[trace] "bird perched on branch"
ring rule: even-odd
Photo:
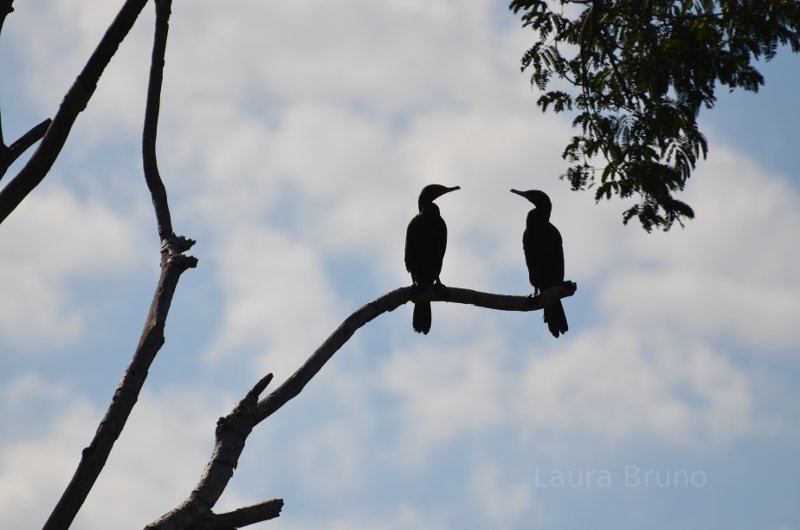
[[[413,284],[421,293],[435,285],[441,287],[440,275],[447,242],[447,227],[434,200],[446,193],[460,189],[460,186],[450,187],[432,183],[423,188],[418,199],[418,213],[409,223],[406,234],[405,251],[405,267],[411,275]],[[414,303],[412,324],[415,331],[426,334],[431,330],[431,302],[419,301]]]
[[[564,258],[562,240],[559,230],[550,222],[552,207],[550,199],[547,194],[539,190],[520,191],[513,189],[509,191],[525,198],[533,204],[534,208],[527,213],[526,226],[523,235],[523,248],[530,282],[534,289],[535,296],[551,287],[562,284],[564,280]],[[543,308],[544,319],[552,335],[557,338],[568,331],[568,325],[563,306],[560,300]]]

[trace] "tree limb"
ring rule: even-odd
[[[242,508],[222,514],[214,515],[208,519],[190,527],[191,530],[231,530],[254,524],[275,518],[279,516],[283,505],[283,499],[273,499],[264,502]]]
[[[380,315],[389,312],[410,301],[424,300],[466,304],[497,310],[512,311],[531,311],[538,310],[576,292],[577,286],[574,282],[565,282],[536,296],[522,296],[504,295],[452,287],[417,293],[414,287],[398,288],[368,303],[350,315],[317,349],[297,371],[267,397],[258,402],[258,398],[272,379],[272,374],[268,374],[253,387],[244,399],[237,404],[229,415],[218,420],[215,445],[211,458],[191,495],[180,505],[146,527],[145,530],[220,529],[227,530],[277,517],[283,502],[278,499],[258,504],[262,509],[248,507],[223,515],[215,515],[211,510],[221,495],[232,476],[248,436],[254,427],[299,394],[305,386],[324,365],[353,335],[360,328]],[[270,503],[274,503],[272,510],[265,507]],[[244,514],[250,514],[251,518],[244,519]]]
[[[257,410],[258,423],[269,416],[301,392],[304,387],[341,346],[361,327],[381,314],[392,311],[401,305],[413,300],[441,301],[473,305],[490,309],[510,311],[529,311],[538,310],[564,297],[572,296],[578,287],[574,282],[565,282],[561,285],[554,287],[535,297],[504,295],[451,287],[439,291],[432,289],[416,298],[413,287],[403,287],[390,292],[367,304],[352,314],[328,337],[302,366],[279,387],[268,396],[259,402]]]
[[[186,528],[206,528],[205,524],[216,524],[207,528],[233,528],[237,526],[218,526],[225,520],[232,521],[233,515],[224,520],[211,512],[233,475],[246,440],[256,423],[255,411],[259,396],[272,379],[272,374],[268,374],[253,387],[244,399],[240,401],[228,415],[218,420],[215,433],[216,441],[211,458],[202,474],[200,481],[187,499],[177,507],[146,527],[146,530],[178,530]],[[251,517],[260,514],[268,518],[278,517],[271,511],[265,511],[254,509],[241,512]],[[267,519],[262,518],[246,524]]]
[[[124,4],[72,86],[66,94],[52,122],[37,149],[21,170],[0,192],[0,224],[4,221],[30,192],[42,181],[49,171],[64,145],[77,116],[84,110],[95,90],[100,77],[138,17],[147,0],[127,0]]]
[[[61,530],[69,528],[106,462],[114,444],[120,435],[133,408],[146,378],[148,370],[160,348],[164,343],[164,331],[167,314],[180,276],[185,270],[196,266],[197,260],[193,257],[182,255],[175,255],[164,261],[158,286],[139,342],[130,364],[126,370],[119,385],[90,445],[83,450],[80,462],[71,480],[44,526],[44,530]]]
[[[155,0],[156,12],[155,31],[147,95],[142,147],[145,180],[150,191],[155,211],[160,239],[164,241],[174,236],[168,204],[166,190],[159,172],[156,153],[156,145],[161,89],[163,81],[163,70],[165,63],[165,54],[171,8],[171,0]]]
[[[164,342],[164,330],[169,309],[181,274],[188,269],[197,266],[196,258],[181,254],[195,243],[191,239],[175,237],[169,224],[170,241],[162,241],[161,254],[161,274],[138,346],[89,447],[85,448],[75,473],[62,496],[44,526],[44,530],[61,530],[69,528],[103,468],[116,441],[120,435],[135,404],[146,379],[149,368]],[[165,211],[169,223],[169,212],[164,187],[156,168],[154,175],[151,168],[156,167],[155,150],[155,140],[163,63],[167,32],[170,0],[157,0],[157,18],[147,106],[146,129],[143,133],[143,145],[152,142],[152,151],[149,163],[145,162],[146,180],[151,191],[160,234]]]

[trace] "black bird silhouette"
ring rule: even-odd
[[[530,282],[534,289],[534,296],[553,286],[563,283],[564,277],[564,258],[562,242],[562,238],[559,231],[550,221],[552,206],[551,202],[547,194],[539,190],[519,191],[512,188],[511,192],[520,195],[532,203],[535,207],[527,213],[526,226],[523,236],[523,246],[526,264],[528,269]],[[544,319],[552,335],[557,338],[568,331],[568,323],[560,300],[543,308]]]
[[[460,189],[460,186],[448,187],[437,184],[430,184],[422,189],[418,201],[419,212],[409,223],[406,234],[405,251],[405,263],[407,271],[411,274],[413,285],[423,292],[435,285],[441,285],[440,275],[447,242],[447,227],[439,212],[439,207],[432,202],[443,194]],[[431,330],[431,309],[430,302],[415,302],[412,321],[414,330],[426,334]]]

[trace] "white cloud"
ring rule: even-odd
[[[95,199],[80,199],[63,187],[51,186],[34,191],[4,223],[0,232],[0,245],[4,250],[0,260],[0,290],[3,294],[3,302],[0,306],[0,336],[18,346],[37,347],[78,340],[84,329],[84,319],[75,296],[69,289],[71,281],[103,277],[130,271],[142,263],[137,251],[144,247],[142,237],[130,219],[123,217]]]
[[[93,432],[94,410],[85,400],[79,400],[68,407],[64,407],[49,431],[44,436],[22,440],[0,447],[0,514],[6,526],[18,528],[32,527],[43,524],[73,472],[80,456],[81,444],[89,442],[85,437]]]
[[[176,505],[190,493],[211,453],[216,419],[227,404],[192,390],[177,390],[157,395],[143,393],[97,482],[76,519],[76,526],[87,530],[106,528],[140,528]],[[89,444],[103,413],[80,395],[75,387],[29,375],[15,380],[3,392],[4,397],[12,396],[13,416],[3,413],[4,424],[15,423],[17,430],[28,433],[24,438],[4,440],[0,448],[0,517],[8,527],[25,528],[43,524],[79,463],[81,450]]]
[[[308,491],[327,497],[334,496],[345,496],[357,490],[357,486],[362,485],[367,470],[361,460],[366,445],[360,439],[358,425],[352,422],[335,421],[312,428],[313,435],[301,438],[291,448],[296,474],[314,478],[303,483]]]
[[[143,392],[104,469],[78,517],[76,523],[80,528],[95,529],[108,528],[110,520],[115,528],[141,528],[174,507],[187,498],[199,479],[212,452],[216,422],[219,416],[228,413],[234,402],[201,390],[174,388],[166,392],[155,394]],[[91,436],[93,429],[84,429],[84,436]]]
[[[671,329],[674,333],[711,339],[732,339],[744,344],[755,353],[770,351],[792,351],[800,342],[800,328],[796,325],[800,307],[800,276],[795,265],[800,259],[800,250],[791,243],[800,228],[800,195],[778,177],[767,173],[752,162],[719,146],[713,158],[694,178],[687,198],[699,215],[686,229],[647,235],[637,232],[628,236],[626,243],[620,246],[628,260],[621,270],[611,272],[604,283],[600,301],[602,310],[619,323],[649,329]]]
[[[470,484],[475,500],[475,504],[483,509],[495,527],[516,519],[530,510],[532,502],[532,496],[530,484],[525,482],[512,482],[508,477],[504,477],[498,467],[487,464],[476,469],[471,477]]]
[[[337,516],[332,514],[323,520],[298,517],[287,511],[280,518],[281,527],[290,530],[299,530],[310,528],[325,530],[413,530],[421,528],[427,528],[433,530],[449,527],[438,517],[409,506],[399,506],[392,513],[368,516]]]
[[[502,420],[505,376],[498,368],[493,354],[499,349],[497,344],[487,341],[475,345],[446,348],[420,347],[412,351],[397,351],[381,368],[379,389],[398,398],[397,416],[401,426],[397,450],[403,455],[401,460],[415,464],[424,464],[431,449],[454,442],[461,437],[475,436],[499,425]]]
[[[301,242],[293,241],[284,234],[256,228],[239,227],[226,241],[222,242],[216,260],[222,282],[223,310],[222,325],[219,336],[209,349],[210,358],[219,360],[231,356],[249,355],[259,359],[259,368],[274,374],[278,382],[290,374],[334,329],[335,299],[321,263],[321,258],[315,248]]]
[[[482,18],[490,8],[489,3],[458,10],[458,16],[447,16],[456,10],[449,5],[427,6],[418,10],[386,3],[360,2],[336,6],[323,2],[297,2],[287,5],[246,2],[233,5],[222,20],[213,2],[196,4],[184,13],[176,10],[171,51],[186,60],[183,87],[192,89],[181,92],[230,94],[233,98],[248,94],[245,88],[256,84],[261,94],[283,100],[303,100],[320,98],[342,102],[364,101],[384,112],[412,106],[431,105],[445,93],[452,95],[456,83],[466,93],[495,81],[484,68],[487,62],[471,60],[469,52],[486,56],[484,45],[491,36]],[[470,39],[452,40],[457,35],[470,34]],[[213,80],[204,74],[209,71],[216,72]],[[414,82],[419,79],[427,79],[423,86]]]
[[[728,361],[725,355],[693,342],[663,337],[642,337],[631,331],[610,329],[602,331],[587,331],[563,346],[553,347],[546,356],[533,359],[520,377],[519,422],[530,427],[532,436],[544,432],[588,433],[606,440],[618,441],[641,437],[654,437],[663,442],[704,446],[733,441],[753,428],[752,397],[746,376]]]
[[[116,15],[120,5],[110,2],[99,4],[82,0],[49,1],[39,0],[17,6],[7,20],[2,32],[14,42],[13,53],[24,74],[16,80],[17,95],[39,109],[35,119],[40,120],[55,114],[64,96],[87,61]],[[94,142],[102,141],[108,130],[91,126],[97,121],[111,123],[121,133],[120,126],[139,129],[141,125],[152,34],[152,3],[145,8],[138,22],[121,46],[103,76],[87,110],[77,119],[77,127],[84,133],[88,133]]]

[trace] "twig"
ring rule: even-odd
[[[9,146],[2,145],[2,134],[0,134],[0,178],[1,180],[7,170],[17,159],[23,153],[44,136],[52,121],[48,118],[32,128]]]
[[[276,518],[280,515],[284,503],[282,499],[273,499],[264,502],[242,508],[222,514],[214,515],[208,519],[190,527],[190,530],[228,530],[235,529]]]

